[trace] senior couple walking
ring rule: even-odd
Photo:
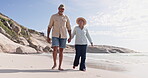
[[[50,44],[52,40],[53,56],[53,60],[54,64],[52,68],[53,69],[55,69],[57,65],[56,61],[57,55],[57,51],[59,51],[59,63],[58,70],[63,70],[61,66],[62,65],[63,55],[63,51],[66,46],[67,39],[68,39],[68,43],[72,42],[70,41],[75,37],[73,36],[77,37],[75,39],[75,49],[76,53],[75,58],[73,64],[73,69],[79,65],[79,60],[81,56],[81,61],[80,63],[79,70],[84,71],[86,71],[85,61],[86,57],[87,42],[87,38],[93,47],[93,43],[91,38],[88,32],[88,30],[85,26],[86,24],[86,20],[82,17],[80,17],[76,19],[76,23],[79,25],[77,26],[73,29],[73,33],[71,33],[71,28],[69,19],[64,13],[65,8],[63,4],[61,4],[58,8],[58,13],[55,14],[51,16],[50,21],[48,26],[47,35],[47,40]],[[52,28],[52,39],[50,38],[50,34]],[[69,35],[69,38],[67,38],[67,31]]]

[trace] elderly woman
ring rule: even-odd
[[[88,31],[86,27],[85,28],[86,22],[86,20],[84,18],[80,17],[78,19],[77,17],[76,23],[79,25],[75,27],[72,34],[72,39],[75,35],[76,36],[75,41],[75,47],[76,53],[73,65],[74,70],[75,68],[75,67],[79,65],[79,60],[81,56],[81,61],[79,70],[84,71],[86,71],[85,61],[86,57],[87,41],[87,38],[93,47],[93,43]],[[71,41],[70,39],[69,42]]]

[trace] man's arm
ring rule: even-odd
[[[71,30],[68,30],[69,36],[68,43],[72,42],[71,41],[71,37],[72,39],[71,34]]]
[[[54,23],[53,18],[53,17],[52,15],[48,26],[47,33],[47,42],[51,43],[51,39],[49,35],[50,35],[50,32],[52,27]]]
[[[71,42],[71,27],[69,18],[66,16],[67,20],[66,25],[69,35],[68,43]]]
[[[86,35],[88,39],[91,44],[92,47],[93,45],[93,43],[91,38],[87,29],[86,30]]]
[[[51,28],[48,27],[47,34],[47,42],[50,43],[51,43],[51,38],[49,37],[51,29]]]

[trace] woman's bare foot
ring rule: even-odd
[[[73,68],[74,70],[76,66],[73,66]]]
[[[65,69],[59,68],[58,69],[58,70],[63,71]]]
[[[86,69],[82,69],[82,70],[80,68],[80,72],[81,71],[84,71],[85,73]]]

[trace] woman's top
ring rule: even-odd
[[[85,26],[82,30],[79,26],[76,26],[73,31],[72,36],[73,39],[76,34],[75,43],[75,45],[86,45],[87,43],[87,38],[91,44],[92,42],[92,40],[86,27]]]

